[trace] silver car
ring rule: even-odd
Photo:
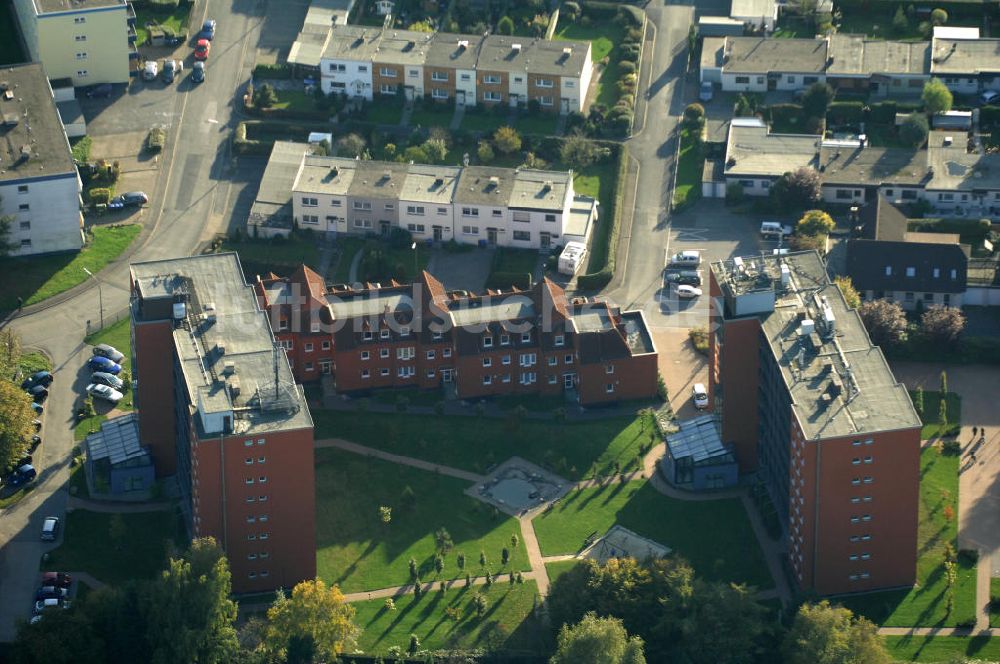
[[[120,391],[124,388],[124,381],[116,376],[106,372],[94,372],[91,377],[91,382],[98,384],[103,384]]]
[[[123,398],[123,394],[120,392],[106,385],[98,384],[89,384],[86,389],[87,393],[96,398],[102,399],[116,404]]]
[[[107,358],[116,363],[121,363],[125,356],[114,347],[107,344],[97,344],[92,348],[93,355]]]

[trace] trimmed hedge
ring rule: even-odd
[[[787,124],[797,122],[805,116],[802,105],[786,103],[788,104],[774,104],[768,107],[768,115],[771,122],[781,124]]]
[[[253,79],[288,79],[292,78],[292,66],[286,63],[284,64],[257,64],[253,70]]]
[[[605,264],[601,270],[579,276],[577,282],[579,288],[587,290],[597,290],[607,285],[614,276],[617,250],[621,229],[620,230],[629,160],[629,153],[627,145],[621,144],[618,150],[618,167],[616,173],[615,194],[613,200],[613,208],[611,212],[611,222],[606,231],[608,235]]]
[[[96,187],[89,190],[89,196],[91,204],[106,204],[110,201],[112,192],[110,188],[96,188]]]
[[[920,110],[922,104],[909,102],[899,102],[888,100],[869,105],[869,121],[878,124],[885,124],[892,125],[895,121],[895,117],[897,113],[909,113]]]
[[[840,125],[849,124],[858,124],[864,120],[864,104],[859,101],[836,101],[830,104],[827,114],[828,119],[834,124]]]
[[[1000,106],[988,105],[980,107],[980,126],[984,129],[991,129],[1000,125]]]

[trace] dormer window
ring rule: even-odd
[[[510,338],[508,334],[502,334],[500,338],[500,341],[501,345],[509,345],[510,343]]]
[[[390,333],[388,329],[384,329],[380,331],[380,338],[383,339],[387,339],[390,337]]]
[[[491,335],[484,335],[483,340],[483,345],[486,349],[487,348],[493,347],[493,339]]]

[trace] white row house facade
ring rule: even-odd
[[[320,61],[322,91],[371,101],[380,96],[404,96],[408,99],[423,97],[457,106],[504,105],[516,108],[534,101],[544,110],[562,113],[582,112],[593,72],[590,42],[575,42],[495,35],[484,36],[421,32],[349,25],[334,25]]]
[[[598,215],[597,200],[574,193],[572,171],[552,171],[471,166],[461,167],[361,160],[307,154],[307,146],[302,146],[302,158],[288,185],[292,221],[280,230],[268,228],[264,219],[251,219],[249,233],[259,235],[286,234],[292,225],[326,233],[389,236],[394,228],[406,229],[417,241],[445,242],[453,239],[459,243],[542,249],[572,241],[587,242]],[[289,144],[279,142],[278,154],[294,153]],[[265,181],[261,190],[278,190],[282,187]]]

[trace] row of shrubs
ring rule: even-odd
[[[257,64],[253,70],[253,79],[265,79],[286,80],[292,78],[292,65],[285,63],[279,64]]]
[[[181,6],[193,4],[193,0],[132,0],[131,4],[136,8],[141,9],[149,9],[158,12],[165,12],[175,10]]]
[[[899,102],[890,100],[868,104],[858,101],[833,101],[828,108],[826,118],[827,122],[833,125],[850,125],[865,122],[894,125],[896,113],[909,113],[920,111],[923,106],[919,103]],[[760,109],[766,120],[781,124],[798,122],[806,115],[802,105],[790,103],[769,105]],[[996,118],[1000,122],[1000,107],[996,107]]]
[[[607,234],[605,264],[601,269],[582,275],[578,279],[578,287],[585,290],[597,290],[606,286],[613,279],[616,263],[616,257],[620,235],[621,219],[624,212],[624,199],[629,161],[629,151],[627,145],[621,144],[617,150],[617,163],[614,195],[611,210],[602,209],[602,220],[598,222],[595,232]],[[592,249],[595,243],[592,239],[591,245]]]

